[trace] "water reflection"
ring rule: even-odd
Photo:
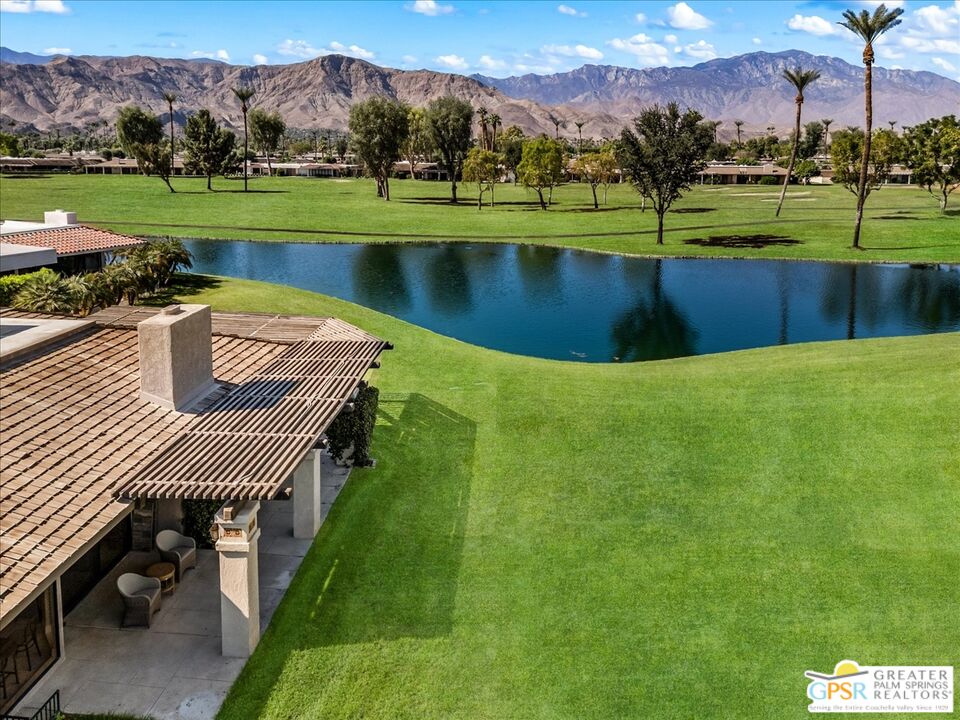
[[[697,331],[693,328],[686,317],[669,298],[663,288],[663,260],[655,260],[654,270],[650,275],[652,281],[648,297],[642,297],[613,324],[612,332],[615,348],[613,360],[623,362],[664,359],[696,354]]]
[[[189,241],[197,272],[242,277],[290,285],[351,300],[467,342],[526,355],[595,362],[646,360],[799,342],[913,334],[960,330],[960,266],[921,267],[781,261],[696,260],[631,258],[535,246],[434,244],[390,245]]]

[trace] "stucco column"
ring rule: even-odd
[[[222,654],[227,657],[249,657],[257,645],[260,635],[259,612],[258,542],[260,533],[257,521],[259,501],[228,501],[218,510],[215,520],[218,538],[215,546],[219,555],[222,643]]]
[[[322,487],[321,474],[321,451],[311,449],[297,467],[293,475],[293,534],[295,538],[312,539],[319,530],[322,520],[321,491]]]

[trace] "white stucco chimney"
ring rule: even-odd
[[[61,209],[57,209],[52,211],[46,211],[44,214],[44,224],[54,226],[77,225],[77,216],[76,212],[69,211],[65,211]]]
[[[184,411],[215,389],[212,371],[212,332],[210,307],[206,305],[172,305],[165,308],[158,314],[138,324],[140,384],[141,398],[173,410]]]

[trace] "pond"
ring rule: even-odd
[[[284,284],[352,301],[463,341],[512,353],[555,359],[594,362],[651,360],[800,342],[960,331],[960,265],[920,266],[719,259],[646,259],[526,245],[494,244],[334,244],[191,240],[185,242],[195,258],[194,271]]]

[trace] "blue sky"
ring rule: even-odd
[[[0,43],[15,50],[46,54],[149,55],[171,57],[213,57],[236,64],[290,63],[337,51],[390,67],[430,69],[497,76],[565,71],[590,62],[634,67],[691,65],[705,60],[759,50],[774,51],[796,48],[860,63],[861,49],[851,34],[836,24],[845,8],[861,9],[879,4],[868,0],[786,0],[653,2],[437,0],[383,0],[376,2],[199,1],[0,0]],[[887,4],[904,7],[904,24],[885,36],[878,49],[879,65],[928,70],[960,80],[960,0],[933,2],[918,0],[888,0]]]

